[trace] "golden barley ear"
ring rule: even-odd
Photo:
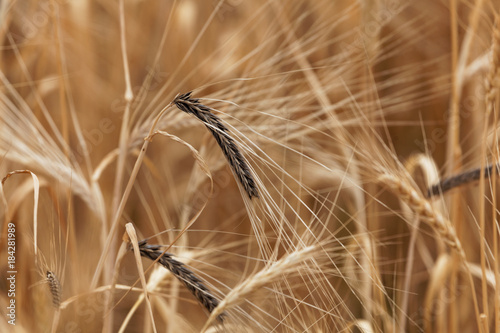
[[[153,261],[158,260],[160,264],[171,272],[177,279],[183,283],[186,287],[207,310],[211,313],[219,304],[219,300],[213,296],[210,290],[204,285],[202,280],[195,275],[195,273],[185,267],[183,263],[177,260],[172,258],[172,254],[162,251],[160,245],[149,245],[146,240],[144,240],[139,242],[139,247],[140,255]],[[225,316],[225,312],[217,316],[217,320],[222,323]]]
[[[200,103],[199,99],[191,97],[192,92],[187,92],[176,97],[173,102],[177,108],[185,112],[194,116],[204,123],[215,139],[220,147],[234,173],[250,198],[254,197],[259,198],[259,193],[250,169],[246,161],[233,138],[231,137],[228,129],[223,123],[221,119],[211,112],[211,108]]]

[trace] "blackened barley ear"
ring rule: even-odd
[[[46,274],[47,283],[49,284],[49,288],[52,296],[52,300],[53,306],[56,308],[60,308],[62,290],[60,281],[59,280],[55,274],[51,271],[47,271]]]
[[[230,135],[228,128],[224,125],[221,119],[211,112],[211,108],[200,103],[199,99],[191,97],[192,92],[187,92],[176,97],[173,102],[180,110],[193,115],[205,124],[217,142],[235,174],[251,200],[252,196],[258,198],[259,194],[251,171],[245,159],[241,153],[235,141]]]
[[[208,288],[204,285],[202,280],[195,275],[192,271],[186,268],[182,262],[172,258],[173,255],[167,252],[163,253],[160,245],[149,245],[146,240],[144,240],[139,242],[139,247],[140,255],[153,261],[157,260],[159,258],[158,262],[172,273],[176,278],[182,282],[186,287],[207,310],[211,313],[219,304],[219,300],[214,297]],[[222,323],[226,314],[223,313],[217,317],[218,321]]]
[[[470,170],[465,172],[445,179],[436,184],[432,185],[427,191],[427,197],[435,196],[446,192],[454,188],[464,184],[479,180],[481,175],[481,168]],[[485,168],[484,173],[484,177],[489,178],[493,170],[493,165],[490,165]],[[497,163],[496,168],[498,174],[500,166]]]

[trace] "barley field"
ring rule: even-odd
[[[293,0],[72,0],[0,0],[0,285],[0,332],[500,332],[500,268],[498,190],[500,83],[500,3],[496,0],[379,0],[367,1]]]

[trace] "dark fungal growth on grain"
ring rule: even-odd
[[[464,184],[479,180],[481,175],[481,168],[470,170],[454,176],[445,179],[436,184],[432,185],[427,192],[427,197],[435,196],[446,192],[454,188]],[[488,178],[491,176],[493,169],[494,165],[490,165],[485,168],[484,173],[484,177]],[[499,170],[499,166],[497,163],[496,167],[497,175]]]
[[[253,176],[247,163],[234,140],[230,135],[228,128],[224,125],[221,119],[211,112],[211,108],[200,103],[199,99],[191,97],[192,92],[188,92],[177,96],[174,100],[175,105],[181,110],[194,116],[204,123],[215,139],[220,147],[234,173],[250,198],[254,197],[258,198],[259,194]]]
[[[138,242],[139,246],[140,255],[153,261],[158,260],[161,265],[167,269],[179,280],[183,283],[186,287],[207,310],[211,313],[219,304],[219,300],[214,297],[208,288],[204,285],[202,280],[195,275],[192,271],[186,268],[182,262],[172,258],[172,254],[165,252],[161,249],[162,245],[149,245],[146,240]],[[225,315],[223,312],[217,319],[222,323]]]
[[[59,308],[61,300],[61,285],[59,280],[56,275],[52,272],[47,270],[46,275],[47,283],[49,284],[49,288],[52,296],[52,301],[53,305],[55,308]]]

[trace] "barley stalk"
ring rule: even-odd
[[[494,110],[500,106],[500,13],[497,13],[495,21],[493,26],[490,67],[485,81],[486,101],[485,130],[487,129],[487,123],[493,113],[494,125],[495,129],[498,125],[498,110]],[[492,227],[493,241],[493,267],[495,279],[497,286],[500,281],[500,271],[498,263],[498,230],[497,207],[495,203],[491,206],[493,219]],[[500,327],[500,291],[495,287],[493,316],[496,327]],[[487,268],[484,263],[485,255],[480,256],[482,260],[481,264],[483,283],[483,294],[489,295],[486,284],[487,278]],[[493,138],[494,146],[494,159],[498,160],[499,156],[498,149],[498,135],[495,130]],[[496,186],[492,186],[491,192],[492,196],[491,202],[496,203],[497,195]],[[495,173],[492,178],[492,182],[494,183],[498,180]],[[487,228],[482,228],[482,235],[484,240],[484,234]],[[485,304],[488,300],[488,296],[483,296]],[[485,140],[482,146],[487,146]],[[482,242],[482,249],[484,254],[484,247]]]

